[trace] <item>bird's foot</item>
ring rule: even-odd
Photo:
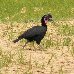
[[[25,45],[21,47],[23,47],[23,50],[26,45]]]

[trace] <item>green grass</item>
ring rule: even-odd
[[[18,55],[19,59],[18,60],[19,64],[21,64],[25,65],[27,63],[25,63],[23,55],[22,50],[19,50],[18,54],[20,55]]]
[[[66,24],[64,25],[61,24],[58,29],[59,33],[66,36],[70,36],[74,35],[74,26],[70,26]]]
[[[45,14],[50,12],[53,16],[55,20],[64,19],[70,18],[74,18],[74,0],[61,0],[63,1],[59,0],[53,0],[55,1],[49,0],[0,0],[0,20],[3,21],[7,22],[8,21],[12,21],[23,22],[21,21],[25,22],[29,20],[32,21],[30,20],[35,21],[36,21],[40,20],[41,16]]]
[[[63,46],[69,46],[71,43],[71,39],[69,37],[67,38],[62,39],[65,40],[63,42]]]
[[[8,64],[12,62],[12,57],[13,57],[10,52],[2,52],[2,49],[0,49],[0,68],[4,67],[8,67],[6,66],[10,65]]]

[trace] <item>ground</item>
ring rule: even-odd
[[[70,28],[74,27],[73,24],[74,24],[74,20],[70,19],[72,20],[62,21],[55,21],[55,25],[54,23],[48,23],[47,26],[48,24],[48,29],[46,35],[42,41],[41,44],[43,48],[39,48],[35,42],[34,45],[35,46],[34,48],[32,43],[30,43],[23,49],[22,47],[26,41],[25,39],[24,41],[24,39],[15,44],[12,41],[15,39],[24,31],[33,26],[35,26],[35,24],[41,24],[36,22],[24,23],[9,23],[11,22],[5,23],[0,23],[0,74],[74,74],[74,33],[72,29]],[[68,27],[66,27],[67,29],[69,27],[69,29],[65,31],[64,27],[66,26],[67,23]],[[65,32],[64,33],[60,31],[61,29]],[[65,40],[63,39],[66,39],[67,37],[68,42]],[[69,33],[67,32],[72,31]],[[63,25],[63,29],[62,27]]]

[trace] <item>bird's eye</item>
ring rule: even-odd
[[[48,19],[46,18],[44,18],[44,21]]]

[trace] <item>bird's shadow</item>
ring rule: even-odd
[[[27,46],[22,46],[21,45],[22,49],[26,50],[37,51],[44,51],[45,48],[43,46],[39,45],[34,45],[34,44],[33,42],[33,46],[25,45]]]

